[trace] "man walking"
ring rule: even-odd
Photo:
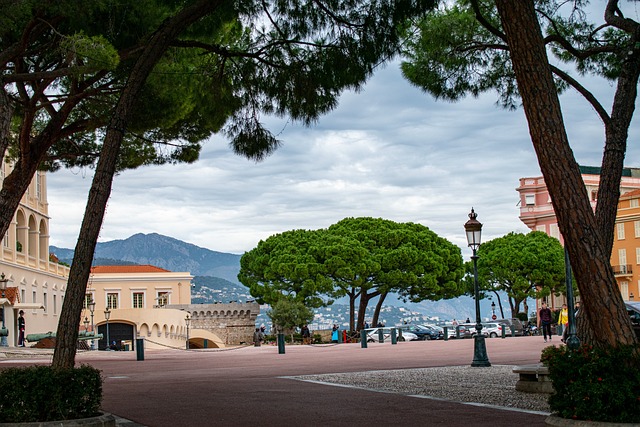
[[[543,302],[539,311],[538,312],[538,320],[537,318],[538,328],[542,327],[544,339],[544,342],[547,342],[547,335],[551,341],[552,337],[551,330],[552,314],[551,310],[547,306],[547,304]]]

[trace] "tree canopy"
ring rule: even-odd
[[[620,0],[605,1],[602,24],[589,22],[585,1],[527,0],[460,0],[452,7],[447,6],[422,21],[407,52],[408,61],[403,64],[403,71],[410,81],[436,96],[454,100],[467,93],[475,95],[486,90],[498,89],[501,105],[515,107],[517,98],[521,99],[533,143],[583,301],[583,313],[591,332],[588,343],[604,346],[637,343],[609,262],[629,126],[634,112],[640,68],[640,23],[624,14]],[[576,160],[569,144],[558,97],[558,91],[570,86],[578,91],[593,107],[605,125],[605,140],[596,211],[594,215]],[[589,90],[566,70],[561,70],[555,63],[570,63],[579,74],[592,74],[616,81],[612,108],[610,114]],[[432,38],[429,32],[437,27],[449,29]],[[547,51],[555,56],[554,64],[550,64]]]
[[[502,237],[497,238],[484,243],[478,248],[478,277],[479,285],[482,290],[496,293],[501,290],[508,295],[511,312],[511,317],[516,317],[520,310],[520,304],[528,298],[538,299],[546,297],[552,293],[561,291],[565,284],[564,249],[558,240],[542,232],[535,231],[525,234],[512,232]]]
[[[250,288],[251,294],[261,302],[274,303],[283,297],[293,298],[311,305],[322,303],[329,304],[332,298],[348,296],[350,301],[350,326],[352,330],[364,327],[366,309],[371,299],[380,296],[373,319],[373,323],[388,292],[395,292],[412,301],[433,300],[456,297],[464,293],[464,287],[461,281],[463,270],[460,249],[422,225],[413,223],[397,223],[389,220],[363,217],[359,218],[347,218],[325,229],[315,230],[295,230],[275,235],[259,243],[257,247],[245,253],[241,259],[241,269],[238,277],[241,282]],[[355,303],[359,298],[357,326],[355,322]]]

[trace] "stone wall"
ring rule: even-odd
[[[184,310],[190,314],[191,320],[190,328],[197,329],[204,329],[212,332],[222,339],[225,344],[235,345],[252,342],[256,319],[260,311],[260,305],[256,303],[234,303],[222,304],[186,304],[176,305],[172,304],[168,308]]]

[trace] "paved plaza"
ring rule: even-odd
[[[538,363],[541,351],[546,345],[541,337],[512,337],[504,339],[487,339],[487,350],[492,368],[469,368],[473,355],[473,340],[401,342],[396,345],[372,343],[365,350],[358,344],[286,346],[285,354],[279,354],[276,346],[197,350],[145,350],[143,362],[136,360],[136,352],[81,352],[76,359],[77,364],[88,364],[102,370],[104,379],[102,408],[106,411],[142,426],[347,426],[431,426],[543,426],[546,416],[545,412],[507,407],[497,396],[501,390],[511,393],[517,379],[506,366]],[[51,352],[12,349],[5,356],[0,349],[0,367],[50,362]],[[417,387],[420,393],[394,386],[393,381],[404,383],[425,383],[428,387]],[[346,379],[335,385],[325,382],[335,377],[368,379],[365,384]],[[478,395],[497,395],[494,403],[478,403]],[[462,373],[456,381],[456,366]],[[450,397],[437,396],[441,391]],[[440,372],[448,372],[444,380]]]

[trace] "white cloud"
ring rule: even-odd
[[[495,97],[491,94],[455,103],[437,102],[402,79],[396,63],[377,73],[361,93],[345,93],[337,110],[321,118],[316,126],[308,128],[270,118],[264,120],[283,142],[283,146],[263,162],[256,163],[234,155],[222,137],[214,137],[204,147],[200,160],[193,165],[150,167],[125,172],[116,177],[100,240],[124,239],[135,233],[160,233],[217,251],[242,253],[272,234],[298,228],[311,229],[326,227],[348,216],[368,216],[421,223],[463,248],[467,255],[463,226],[472,205],[483,223],[484,240],[527,228],[518,220],[518,196],[515,190],[521,177],[540,175],[522,109],[511,113],[495,106]],[[49,207],[51,218],[51,244],[58,246],[74,248],[91,177],[77,171],[62,171],[49,176]],[[603,142],[602,125],[592,109],[578,96],[569,92],[562,97],[568,131],[578,162],[587,165],[600,165]],[[636,120],[630,134],[626,166],[640,166],[640,151],[637,146],[638,128]],[[598,91],[604,93],[613,89],[606,83],[599,83]]]

